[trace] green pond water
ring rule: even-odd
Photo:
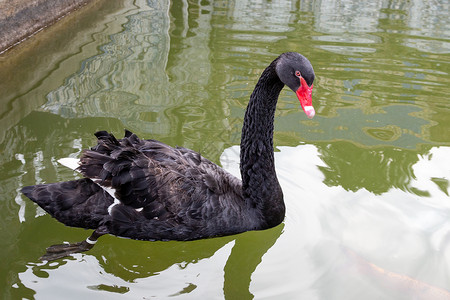
[[[446,0],[424,1],[381,0],[366,2],[356,0],[334,1],[149,1],[101,1],[45,30],[13,51],[0,56],[0,298],[5,299],[402,299],[450,299],[450,2]],[[20,188],[26,185],[71,180],[81,176],[57,163],[58,158],[79,156],[82,150],[95,144],[94,131],[108,130],[121,137],[125,127],[141,136],[193,149],[237,175],[241,126],[248,99],[261,72],[275,58],[285,51],[297,51],[308,57],[315,69],[313,101],[317,116],[308,120],[293,92],[285,88],[280,97],[276,114],[274,139],[277,174],[284,193],[287,211],[284,223],[270,230],[191,242],[146,242],[105,236],[88,252],[51,262],[40,262],[39,258],[51,244],[82,241],[92,232],[64,226],[19,193]]]

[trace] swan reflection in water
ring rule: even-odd
[[[48,295],[49,291],[63,281],[70,282],[77,287],[84,286],[89,289],[77,289],[77,297],[81,297],[85,293],[90,296],[99,294],[91,293],[101,291],[123,294],[136,298],[153,298],[173,296],[184,294],[216,296],[220,298],[231,299],[254,299],[250,286],[252,275],[266,253],[272,247],[283,232],[284,224],[263,231],[253,231],[231,236],[187,242],[170,241],[166,242],[149,242],[126,239],[118,239],[114,237],[105,237],[103,242],[86,254],[73,254],[69,257],[50,262],[29,263],[27,271],[18,274],[22,284],[34,290],[39,295]],[[85,272],[89,272],[89,276],[82,276]],[[40,282],[36,286],[32,282]]]

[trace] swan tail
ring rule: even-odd
[[[109,219],[108,208],[114,201],[113,197],[90,179],[86,178],[78,180],[63,182],[22,187],[21,192],[30,199],[59,221],[68,226],[90,229],[95,229],[102,225]]]

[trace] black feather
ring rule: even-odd
[[[22,193],[36,203],[59,221],[69,226],[95,229],[105,222],[109,219],[107,209],[113,202],[113,198],[100,187],[88,178],[78,180],[58,183],[29,186],[22,188]]]

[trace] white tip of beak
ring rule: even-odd
[[[304,109],[304,111],[309,119],[312,119],[315,115],[315,111],[313,107],[314,106],[306,106],[302,109]]]

